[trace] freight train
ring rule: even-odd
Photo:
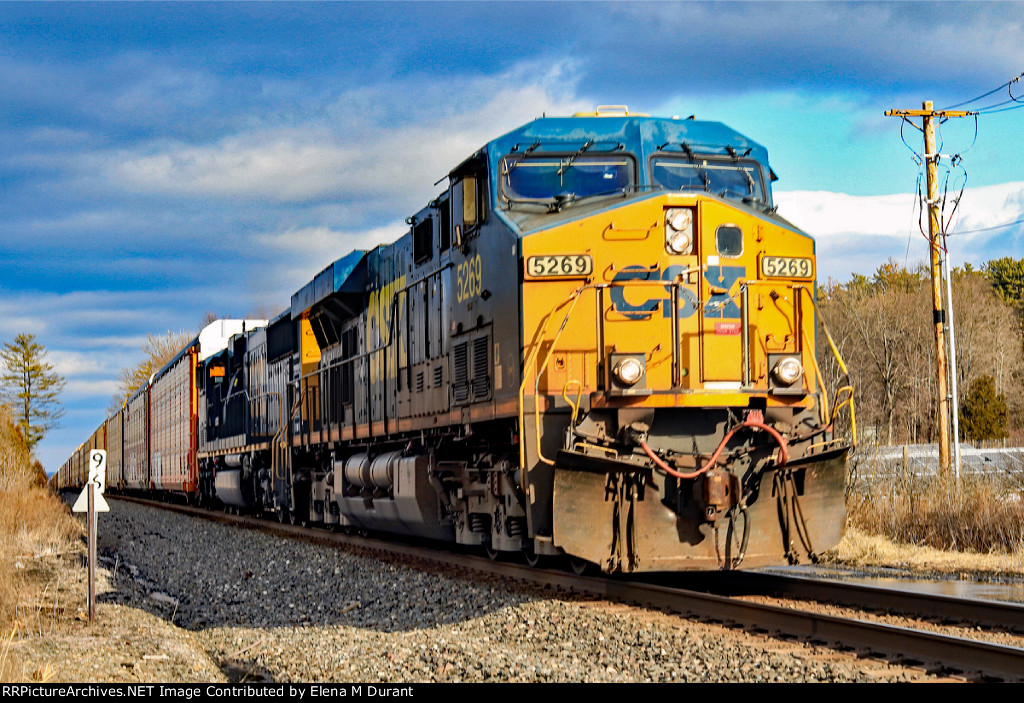
[[[611,573],[749,567],[811,559],[840,540],[845,519],[844,488],[851,441],[833,430],[838,412],[853,412],[849,385],[830,393],[816,361],[815,250],[813,238],[777,215],[772,196],[773,173],[765,148],[719,122],[654,118],[614,106],[569,117],[541,117],[488,143],[448,172],[446,188],[406,220],[409,230],[394,243],[348,254],[330,264],[291,297],[290,306],[272,320],[218,320],[210,325],[97,429],[57,474],[59,486],[83,485],[89,448],[108,450],[107,489],[162,494],[298,522],[428,538],[484,548],[491,556],[518,552],[531,562],[558,554]]]

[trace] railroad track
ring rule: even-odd
[[[118,498],[215,521],[320,543],[342,545],[401,556],[603,598],[722,623],[772,635],[795,638],[869,656],[879,656],[931,672],[945,672],[971,680],[1024,681],[1024,648],[857,618],[831,615],[794,605],[782,606],[745,600],[742,596],[767,595],[843,604],[862,609],[887,611],[951,622],[965,622],[1006,631],[1024,632],[1024,606],[922,593],[907,593],[893,589],[752,572],[740,572],[695,580],[701,590],[671,584],[684,577],[669,579],[612,578],[603,576],[584,576],[564,571],[491,560],[467,553],[276,523],[259,518],[130,497]]]

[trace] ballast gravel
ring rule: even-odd
[[[147,611],[184,630],[233,681],[380,682],[834,682],[925,680],[925,673],[818,647],[594,599],[554,592],[474,574],[445,573],[441,568],[408,565],[346,550],[219,524],[113,499],[110,512],[100,518],[100,550],[111,576],[106,602]]]

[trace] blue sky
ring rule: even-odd
[[[103,418],[121,368],[139,361],[146,334],[197,328],[204,314],[270,317],[324,265],[353,249],[391,240],[403,232],[403,220],[437,194],[433,184],[473,149],[539,114],[567,114],[599,104],[623,104],[654,115],[690,115],[725,122],[765,145],[780,179],[775,188],[781,213],[819,238],[820,274],[845,280],[853,270],[867,274],[888,257],[913,264],[927,256],[913,209],[918,167],[901,139],[899,120],[881,115],[888,108],[918,108],[924,99],[944,107],[986,92],[1024,72],[1024,3],[566,3],[141,3],[0,3],[0,341],[25,331],[36,334],[68,381],[65,421],[36,448],[45,466],[52,471]],[[955,228],[966,231],[1024,219],[1024,110],[983,115],[974,119],[950,120],[941,130],[943,154],[961,153],[968,180]],[[953,263],[1024,255],[1024,226],[951,238]],[[920,151],[920,133],[906,128],[907,143]],[[1005,89],[978,105],[1007,99]]]

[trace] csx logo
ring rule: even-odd
[[[709,285],[728,292],[713,294],[704,304],[704,316],[725,319],[740,317],[740,310],[734,300],[738,281],[746,275],[745,266],[714,266],[705,271],[703,275]],[[645,319],[661,305],[663,317],[671,317],[671,287],[666,285],[664,298],[650,298],[652,287],[642,286],[612,286],[610,294],[615,310],[630,319]],[[634,280],[662,280],[670,282],[686,271],[686,267],[674,264],[663,271],[653,271],[641,266],[627,266],[614,276],[613,283]],[[699,305],[696,286],[681,285],[679,289],[679,318],[688,318],[696,313]],[[635,301],[646,294],[647,299],[642,302]],[[633,302],[626,300],[627,295]]]

